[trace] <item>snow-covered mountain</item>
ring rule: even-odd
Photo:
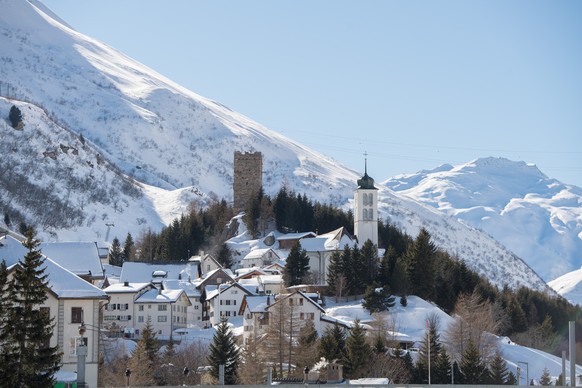
[[[360,174],[217,103],[195,94],[119,52],[72,29],[42,4],[34,0],[0,0],[0,117],[2,168],[0,172],[0,210],[12,218],[12,228],[18,220],[38,226],[41,237],[46,240],[110,240],[114,235],[123,238],[128,231],[136,236],[146,229],[159,230],[182,212],[194,199],[202,207],[214,198],[232,200],[233,151],[260,151],[263,155],[263,183],[266,194],[274,194],[284,185],[315,200],[349,208],[357,180]],[[485,233],[464,224],[429,205],[421,204],[386,187],[380,187],[379,204],[380,213],[414,237],[422,226],[427,228],[439,246],[455,254],[497,285],[526,286],[541,290],[546,287],[542,279],[518,257]],[[6,119],[13,104],[23,112],[25,127],[15,131]]]
[[[573,271],[565,274],[547,283],[549,286],[566,299],[573,304],[577,304],[582,306],[582,268]]]
[[[459,166],[444,165],[429,171],[422,171],[415,174],[395,176],[383,184],[399,194],[428,205],[467,224],[485,231],[525,260],[544,279],[549,280],[582,266],[582,189],[547,177],[534,165],[497,158],[482,158]]]

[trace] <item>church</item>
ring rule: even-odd
[[[377,206],[378,190],[374,185],[374,179],[367,174],[367,160],[365,163],[365,172],[363,177],[357,181],[357,186],[354,197],[354,233],[360,246],[361,246],[369,239],[374,245],[378,246],[378,215]]]

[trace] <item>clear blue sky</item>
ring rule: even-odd
[[[582,1],[376,1],[300,0],[288,1],[102,0],[98,1],[44,0],[45,4],[78,31],[107,43],[191,90],[219,102],[283,134],[332,157],[355,170],[363,171],[363,152],[368,152],[368,171],[378,182],[397,174],[432,168],[444,163],[459,164],[478,157],[501,156],[536,164],[546,175],[582,187]]]

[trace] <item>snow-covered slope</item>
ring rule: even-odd
[[[582,305],[582,268],[581,268],[565,274],[547,283],[549,286],[566,299],[573,304]]]
[[[582,188],[564,184],[543,174],[536,166],[500,158],[483,158],[458,166],[445,165],[433,170],[393,177],[383,184],[403,196],[419,201],[467,224],[485,231],[525,260],[535,271],[548,280],[582,266]]]
[[[0,0],[0,108],[2,139],[0,150],[5,168],[0,171],[0,209],[14,218],[35,224],[44,240],[111,240],[114,235],[123,238],[128,231],[136,236],[146,229],[158,230],[177,216],[195,199],[202,207],[213,199],[232,199],[233,151],[259,151],[263,153],[263,186],[267,194],[274,194],[284,185],[315,200],[349,208],[359,174],[217,103],[193,93],[114,49],[75,31],[36,1]],[[543,281],[516,256],[488,236],[451,218],[444,217],[434,209],[404,198],[385,187],[380,189],[380,215],[399,225],[414,237],[422,226],[427,228],[439,246],[453,253],[500,286],[545,288]],[[12,104],[22,109],[25,126],[22,131],[14,130],[5,119]]]

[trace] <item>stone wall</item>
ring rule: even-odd
[[[234,157],[233,200],[233,207],[235,212],[241,212],[246,206],[250,197],[260,191],[262,187],[262,155],[260,152],[248,153],[242,153],[235,150]]]

